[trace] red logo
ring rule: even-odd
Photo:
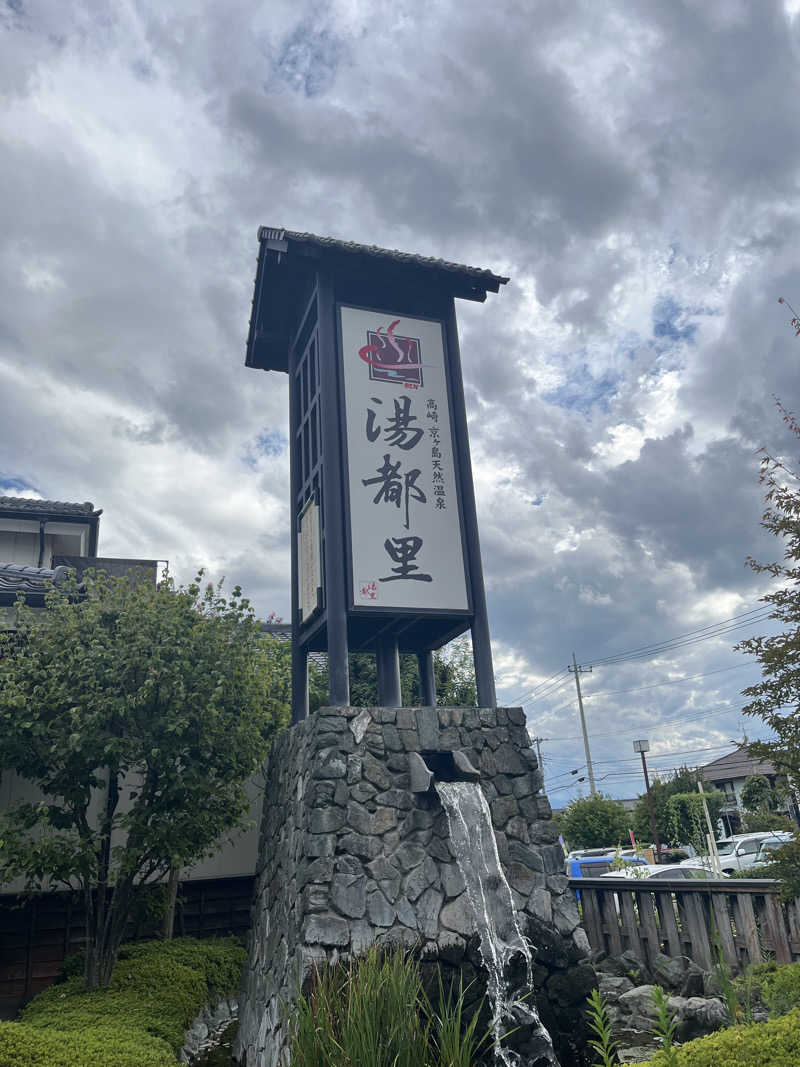
[[[378,587],[377,582],[373,580],[373,581],[362,583],[360,589],[361,598],[366,598],[372,600],[377,600],[378,596]]]
[[[392,382],[416,387],[423,385],[422,372],[421,348],[419,339],[394,335],[394,331],[400,320],[393,321],[384,333],[382,325],[375,331],[367,330],[367,344],[359,349],[359,356],[369,367],[370,380]]]

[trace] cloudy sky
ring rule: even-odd
[[[197,2],[3,0],[0,9],[0,294],[0,492],[93,503],[102,508],[101,553],[168,559],[178,578],[191,578],[198,565],[243,585],[261,613],[289,614],[287,396],[284,378],[243,368],[259,223],[303,230],[486,266],[512,278],[498,296],[459,308],[463,356],[488,600],[501,700],[525,704],[533,732],[542,737],[552,802],[560,805],[582,787],[568,771],[586,772],[569,657],[595,669],[582,676],[598,787],[623,797],[641,789],[632,739],[649,736],[654,768],[705,762],[759,723],[741,720],[739,691],[758,674],[731,645],[764,626],[755,610],[766,583],[743,566],[747,554],[770,559],[777,549],[759,528],[758,448],[791,449],[771,397],[797,405],[800,352],[779,295],[800,305],[798,182],[800,178],[800,2],[794,0],[547,0],[489,5],[438,2]]]

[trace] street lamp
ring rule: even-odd
[[[645,754],[649,749],[649,741],[645,739],[640,739],[633,742],[634,751],[640,753],[641,757],[649,810],[651,827],[656,854],[656,863],[660,863],[660,853],[661,849],[656,824],[653,804],[646,762]]]

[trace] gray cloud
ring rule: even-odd
[[[797,49],[800,24],[777,2],[555,2],[474,11],[451,5],[232,3],[185,11],[178,5],[123,5],[103,14],[93,5],[30,0],[1,11],[0,80],[4,191],[0,208],[0,386],[6,399],[0,441],[3,483],[103,506],[102,551],[167,559],[182,579],[202,566],[246,587],[261,612],[289,613],[285,380],[242,367],[259,223],[277,224],[489,266],[512,276],[512,284],[484,305],[458,309],[489,604],[504,699],[524,695],[576,654],[600,658],[701,627],[751,607],[765,586],[742,565],[747,554],[775,554],[758,524],[757,447],[788,447],[771,395],[792,406],[798,391],[798,346],[776,297],[798,295],[796,189],[800,152]],[[599,758],[614,792],[632,791],[614,734],[646,726],[663,751],[720,745],[741,730],[737,698],[748,669],[612,697],[592,696],[735,665],[734,633],[647,661],[599,667],[586,686]],[[581,761],[568,685],[530,705],[531,722],[546,733],[552,771]]]

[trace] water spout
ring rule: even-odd
[[[550,1036],[541,1021],[532,999],[532,951],[521,931],[510,888],[501,867],[489,808],[480,785],[474,782],[452,781],[436,781],[435,786],[447,816],[451,842],[466,888],[467,896],[474,913],[482,958],[488,974],[488,990],[491,1003],[496,1062],[506,1067],[559,1067]],[[502,1046],[504,1036],[520,1028],[525,1028],[528,1052],[524,1061],[517,1052]],[[509,974],[511,962],[520,956],[524,959],[527,981],[522,989],[510,989]]]

